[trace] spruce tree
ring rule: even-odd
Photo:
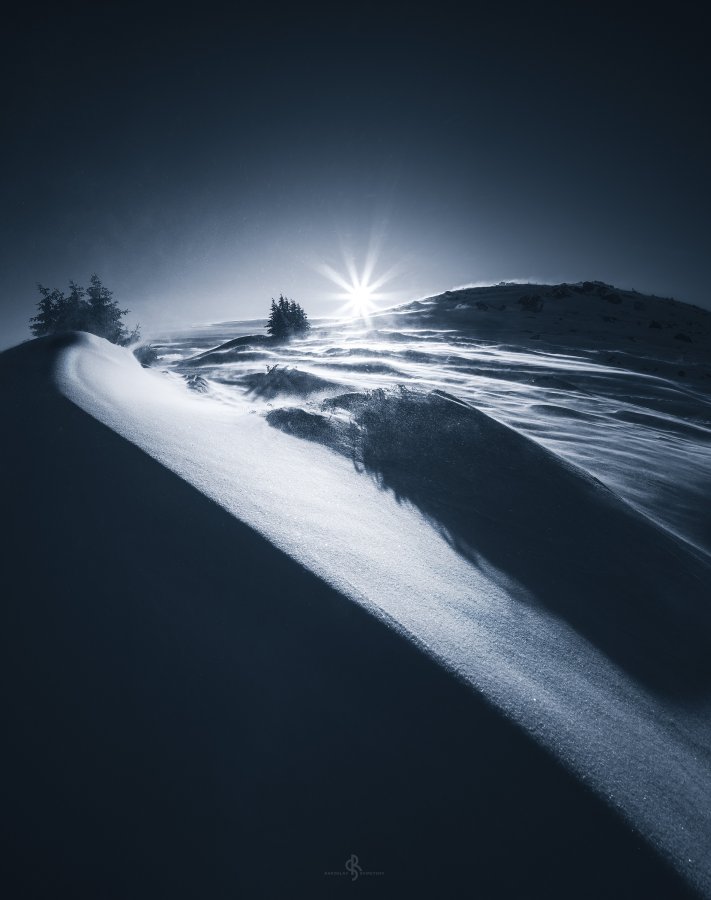
[[[310,327],[305,311],[298,303],[280,294],[278,302],[272,299],[266,330],[275,339],[286,339],[296,334],[306,332]]]
[[[90,285],[86,292],[88,297],[89,315],[89,325],[88,330],[114,343],[120,344],[125,343],[128,336],[126,328],[122,321],[122,317],[127,314],[129,310],[121,310],[113,297],[113,292],[104,287],[98,275],[93,274],[90,279]]]
[[[74,281],[70,281],[69,286],[70,290],[68,296],[63,296],[58,305],[57,331],[66,331],[75,330],[84,331],[91,330],[86,302],[84,300],[85,290]]]
[[[38,303],[38,313],[30,319],[30,328],[33,334],[38,337],[53,333],[58,330],[57,326],[61,301],[64,299],[62,292],[56,288],[51,290],[38,283],[37,287],[41,295],[41,299]]]
[[[129,311],[120,309],[111,291],[104,287],[97,274],[91,276],[89,289],[85,289],[72,280],[69,284],[69,294],[65,296],[59,289],[50,290],[38,283],[38,287],[41,297],[38,303],[38,313],[30,319],[30,329],[36,337],[73,330],[90,332],[117,344],[128,344],[141,339],[138,325],[130,334],[121,320]]]

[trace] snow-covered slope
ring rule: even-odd
[[[680,304],[588,283],[576,286],[505,285],[453,292],[383,313],[366,322],[324,323],[305,339],[281,346],[242,335],[232,326],[175,337],[160,345],[164,366],[145,371],[128,352],[87,336],[63,350],[58,377],[63,395],[182,478],[430,656],[513,720],[615,809],[695,886],[711,897],[711,725],[709,699],[711,672],[711,529],[706,499],[711,479],[710,315]]]
[[[509,285],[451,293],[376,316],[368,323],[331,324],[285,347],[243,337],[184,356],[168,373],[142,371],[120,351],[92,344],[69,352],[62,387],[73,400],[171,468],[347,595],[373,610],[496,703],[612,803],[692,880],[710,890],[708,843],[711,833],[709,738],[711,534],[706,496],[711,478],[708,316],[698,309],[594,285],[544,287]],[[182,373],[205,377],[208,393],[192,395]],[[576,321],[576,329],[552,327],[560,321]]]
[[[181,336],[158,346],[181,372],[202,374],[218,385],[250,387],[259,380],[275,404],[280,380],[283,402],[293,402],[296,392],[286,387],[285,368],[297,369],[299,378],[318,394],[319,378],[346,391],[405,386],[443,390],[469,402],[503,423],[510,425],[600,479],[639,510],[707,554],[711,552],[711,521],[706,502],[711,472],[711,312],[674,301],[588,282],[578,285],[533,285],[509,284],[450,292],[373,316],[368,322],[354,321],[317,327],[308,339],[280,347],[265,345],[263,337],[230,339],[235,326]],[[267,383],[264,365],[281,367]]]

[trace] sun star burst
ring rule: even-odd
[[[369,251],[362,272],[357,271],[353,258],[344,254],[346,274],[342,274],[329,264],[321,263],[317,270],[342,290],[331,295],[334,299],[344,301],[344,305],[338,310],[337,315],[361,318],[367,322],[372,314],[379,310],[379,302],[395,302],[396,294],[381,289],[399,273],[401,267],[397,264],[391,267],[381,275],[374,277],[374,272],[377,262],[377,253]]]

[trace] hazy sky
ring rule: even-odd
[[[95,270],[148,331],[192,322],[262,316],[271,296],[285,291],[317,316],[338,310],[337,288],[319,271],[324,262],[345,275],[348,255],[361,267],[371,241],[380,248],[375,276],[397,267],[388,287],[395,302],[468,283],[523,278],[542,280],[599,279],[711,307],[706,268],[711,238],[710,72],[703,23],[677,4],[664,18],[646,10],[644,19],[578,3],[556,14],[537,4],[455,14],[436,3],[428,14],[389,11],[382,5],[333,4],[329,13],[295,5],[289,14],[263,4],[263,17],[203,3],[188,17],[175,5],[56,4],[46,14],[35,8],[7,26],[3,55],[1,346],[27,337],[27,318],[34,310],[37,282],[64,287],[71,277],[85,284]]]

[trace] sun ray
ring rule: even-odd
[[[352,286],[340,273],[331,266],[326,263],[322,263],[317,266],[319,271],[333,282],[344,289],[347,292],[351,290]]]
[[[377,312],[381,301],[395,303],[397,296],[397,292],[381,290],[403,271],[403,263],[399,262],[377,275],[379,257],[384,238],[382,232],[373,231],[370,236],[361,270],[357,265],[355,256],[341,237],[340,244],[344,270],[340,271],[333,265],[320,260],[315,266],[316,270],[341,290],[330,295],[335,300],[343,301],[343,307],[336,311],[337,316],[357,317],[369,324],[371,315]]]
[[[369,281],[369,285],[372,292],[376,291],[381,287],[385,285],[402,272],[403,268],[402,263],[396,263],[387,270],[387,271],[374,281]]]

